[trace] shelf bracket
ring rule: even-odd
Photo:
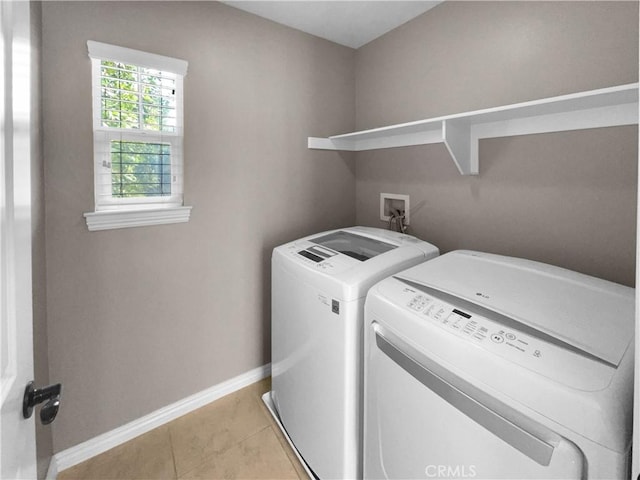
[[[471,130],[470,125],[466,120],[443,120],[442,125],[444,142],[459,171],[463,175],[476,175],[479,173],[477,141],[475,143],[476,148],[472,148]]]

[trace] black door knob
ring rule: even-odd
[[[47,425],[54,421],[59,409],[62,385],[58,384],[51,385],[38,389],[34,388],[34,382],[32,381],[27,384],[23,400],[23,418],[30,418],[33,413],[34,407],[41,403],[46,402],[40,412],[41,423]]]
[[[51,399],[46,403],[43,406],[40,411],[40,417],[42,425],[47,425],[51,423],[55,419],[59,409],[60,403],[60,397],[56,396]]]

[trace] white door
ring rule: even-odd
[[[2,0],[0,4],[1,35],[0,56],[2,63],[0,84],[0,251],[0,479],[36,479],[35,433],[34,416],[25,421],[22,412],[22,401],[26,384],[33,378],[31,253],[30,124],[30,49],[29,2],[21,1],[12,2]]]

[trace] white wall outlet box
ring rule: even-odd
[[[383,221],[389,221],[391,217],[391,213],[394,209],[404,213],[405,217],[404,224],[409,226],[410,222],[410,199],[409,195],[385,193],[380,193],[380,219]]]

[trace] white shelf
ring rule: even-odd
[[[462,175],[478,175],[478,139],[625,125],[638,124],[638,83],[625,85],[571,94],[487,109],[422,120],[323,138],[308,137],[308,148],[313,149],[357,151],[438,143],[444,143]]]

